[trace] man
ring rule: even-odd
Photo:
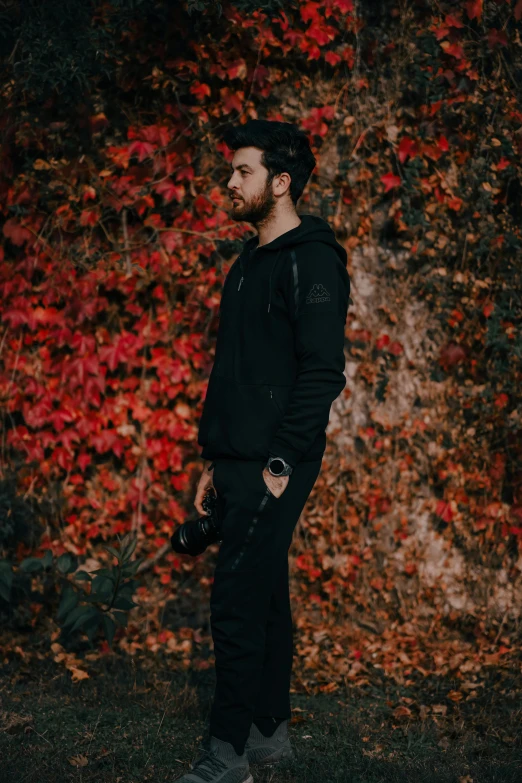
[[[290,123],[250,119],[244,126],[228,127],[223,140],[234,153],[228,187],[232,200],[231,219],[252,223],[258,235],[249,239],[229,271],[223,287],[215,357],[197,437],[206,463],[196,492],[195,507],[203,516],[202,500],[209,487],[215,490],[222,523],[222,537],[211,595],[211,626],[215,654],[216,686],[207,739],[190,771],[180,779],[185,783],[253,783],[250,764],[275,763],[294,754],[288,736],[293,639],[288,577],[288,552],[295,527],[320,470],[331,404],[345,387],[344,331],[350,290],[346,253],[323,218],[297,214],[295,207],[316,164],[306,134]]]

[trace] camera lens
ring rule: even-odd
[[[181,554],[188,554],[192,556],[196,556],[204,552],[210,544],[220,540],[220,533],[217,515],[217,496],[210,491],[206,493],[202,503],[203,508],[207,511],[207,515],[194,520],[190,520],[182,524],[175,532],[171,538],[171,543],[173,550]]]

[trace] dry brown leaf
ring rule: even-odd
[[[4,732],[13,735],[21,732],[34,721],[31,714],[18,714],[6,712],[0,712],[0,729]]]
[[[394,711],[393,714],[394,718],[407,717],[411,717],[412,715],[412,711],[407,707],[403,705],[399,705]]]
[[[463,699],[464,695],[461,691],[457,691],[453,690],[454,691],[450,691],[447,695],[448,698],[455,702],[457,702]]]
[[[79,755],[71,757],[68,760],[71,765],[78,767],[84,767],[88,765],[88,760],[85,755],[79,754]]]
[[[77,668],[73,666],[67,666],[67,668],[72,674],[72,681],[75,682],[88,678],[89,678],[89,674],[83,670]]]

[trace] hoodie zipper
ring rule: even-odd
[[[272,390],[273,389],[269,388],[269,392],[270,398],[275,408],[280,415],[282,413],[276,400]]]
[[[244,278],[243,266],[242,261],[242,255],[239,255],[239,260],[241,275],[237,290],[239,291],[243,282]]]
[[[242,253],[239,257],[240,268],[241,270],[241,275],[238,286],[237,290],[239,291],[240,290],[244,280],[245,272],[244,267],[243,269],[243,264]],[[249,255],[249,259],[253,256],[257,249],[257,247],[253,249]]]

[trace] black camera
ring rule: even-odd
[[[189,520],[181,525],[171,537],[171,544],[174,551],[181,554],[188,554],[192,556],[196,556],[204,552],[209,545],[217,541],[221,542],[221,536],[218,511],[217,496],[212,490],[208,490],[202,502],[203,507],[208,515],[193,520]]]

